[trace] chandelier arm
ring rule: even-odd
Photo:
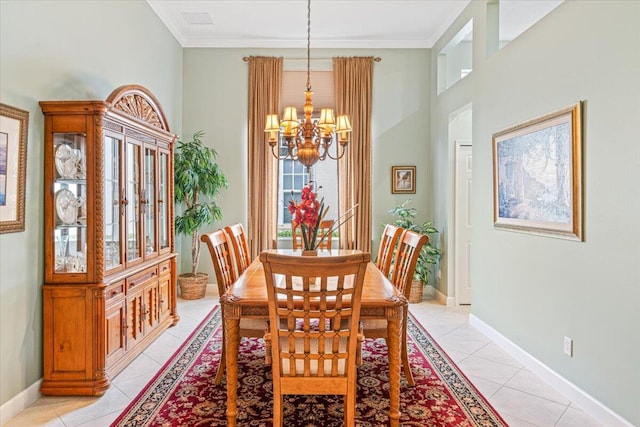
[[[326,153],[328,157],[334,160],[338,160],[342,158],[346,152],[346,148],[343,144],[342,147],[342,151],[338,156],[339,150],[339,146],[342,144],[336,144],[336,157],[332,156],[327,147],[327,151]]]
[[[289,154],[290,152],[293,158],[293,150],[298,147],[299,135],[296,134],[287,139],[287,147]]]
[[[325,143],[320,143],[318,147],[318,159],[319,161],[323,161],[326,159],[328,152],[328,148]]]
[[[282,157],[280,157],[280,152],[276,153],[276,147],[275,145],[271,147],[271,154],[273,154],[273,158],[274,157],[279,160],[283,160],[285,159],[290,156],[287,154],[286,156]],[[278,150],[279,151],[280,151],[279,147]]]
[[[321,161],[325,160],[328,155],[331,159],[331,155],[329,153],[330,146],[332,145],[332,139],[330,138],[320,137],[316,137],[316,142],[318,146],[319,160]]]

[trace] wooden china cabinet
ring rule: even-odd
[[[45,283],[43,287],[43,361],[44,377],[40,391],[46,395],[101,395],[108,389],[111,379],[138,355],[167,328],[176,324],[179,319],[176,308],[176,254],[174,249],[173,166],[173,145],[177,137],[170,132],[166,119],[155,97],[145,87],[130,85],[115,89],[105,101],[41,101],[40,105],[45,117],[44,149],[45,155]]]

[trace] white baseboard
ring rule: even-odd
[[[24,410],[38,399],[41,397],[40,390],[42,379],[40,379],[5,403],[0,408],[0,425],[3,425],[18,414]]]
[[[455,300],[453,297],[449,297],[444,294],[431,285],[425,285],[425,295],[427,295],[429,299],[434,299],[440,304],[448,306],[452,306],[455,305]]]
[[[469,324],[477,329],[492,340],[496,344],[505,351],[520,362],[528,369],[540,377],[603,425],[610,427],[634,427],[631,423],[607,407],[599,401],[560,375],[518,346],[492,327],[471,313],[469,316]]]

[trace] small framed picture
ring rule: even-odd
[[[392,194],[416,194],[416,166],[392,166],[391,176],[392,174]]]

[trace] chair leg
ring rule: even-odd
[[[273,427],[282,427],[283,419],[283,397],[280,393],[278,396],[274,396],[273,415]]]
[[[408,358],[407,341],[407,309],[405,308],[404,320],[403,327],[402,338],[401,355],[403,367],[405,374],[406,379],[409,386],[414,386],[415,384]]]
[[[348,389],[347,393],[344,397],[344,422],[343,424],[347,427],[355,427],[356,407],[356,397],[357,387],[353,386]]]
[[[356,365],[360,367],[363,363],[362,352],[362,347],[365,337],[364,333],[363,324],[361,321],[359,324],[359,329],[357,341],[357,348]]]
[[[272,364],[272,353],[271,334],[269,330],[268,321],[267,324],[267,329],[263,338],[265,342],[265,364],[270,365]]]
[[[221,351],[220,363],[219,363],[215,379],[214,380],[214,384],[217,385],[221,384],[225,369],[226,365],[225,348],[224,339],[223,341]]]
[[[402,358],[403,368],[407,382],[409,386],[414,386],[415,384],[408,358],[406,339],[402,342]]]

